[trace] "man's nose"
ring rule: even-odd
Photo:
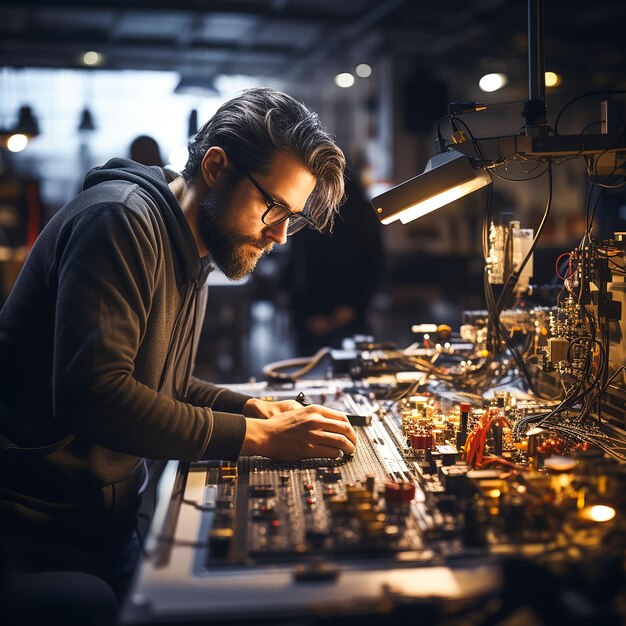
[[[288,220],[286,220],[278,224],[266,227],[266,236],[277,244],[281,245],[285,244],[287,240],[287,236]]]

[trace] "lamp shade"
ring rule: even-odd
[[[423,173],[398,185],[379,195],[372,198],[372,204],[382,224],[389,224],[399,219],[403,223],[407,223],[479,189],[491,183],[491,178],[484,168],[476,169],[471,159],[458,151],[451,150],[430,159]]]
[[[93,116],[89,108],[85,107],[82,111],[80,117],[78,128],[79,131],[92,131],[96,130],[95,122],[94,121]]]
[[[13,131],[16,134],[22,134],[28,137],[34,137],[40,134],[38,121],[30,106],[21,106],[19,110],[17,125]]]
[[[212,97],[219,96],[219,90],[216,88],[213,77],[204,76],[182,75],[174,91],[175,94],[205,97]]]

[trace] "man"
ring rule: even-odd
[[[257,454],[285,460],[336,456],[354,451],[355,435],[344,414],[321,406],[302,407],[293,401],[269,402],[248,397],[194,378],[192,371],[206,300],[206,277],[215,265],[233,280],[251,273],[260,257],[303,225],[327,227],[343,194],[344,157],[312,113],[292,98],[274,90],[254,89],[223,105],[189,145],[189,160],[181,176],[166,181],[163,170],[116,158],[86,174],[83,192],[55,215],[36,243],[0,316],[0,431],[4,450],[0,451],[0,509],[18,564],[27,570],[68,569],[91,572],[110,582],[119,598],[125,590],[138,553],[134,534],[139,494],[146,479],[143,459],[230,459]]]

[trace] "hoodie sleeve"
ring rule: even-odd
[[[222,411],[242,414],[245,403],[252,397],[247,395],[239,393],[223,387],[218,386],[195,377],[191,377],[188,393],[188,399],[190,403],[196,406],[208,406],[217,411]]]
[[[134,361],[147,325],[159,262],[158,245],[149,222],[121,204],[106,203],[94,206],[82,212],[59,241],[56,252],[57,275],[53,373],[53,401],[55,417],[59,424],[77,438],[135,456],[166,459],[197,460],[201,458],[237,458],[245,435],[245,418],[241,415],[214,413],[212,409],[178,401],[155,391],[134,378]]]

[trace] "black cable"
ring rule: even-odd
[[[554,134],[558,136],[558,128],[560,119],[566,109],[573,104],[578,101],[585,98],[590,97],[597,95],[603,95],[622,94],[626,93],[626,90],[600,90],[585,93],[571,100],[563,106],[557,115],[554,125]]]

